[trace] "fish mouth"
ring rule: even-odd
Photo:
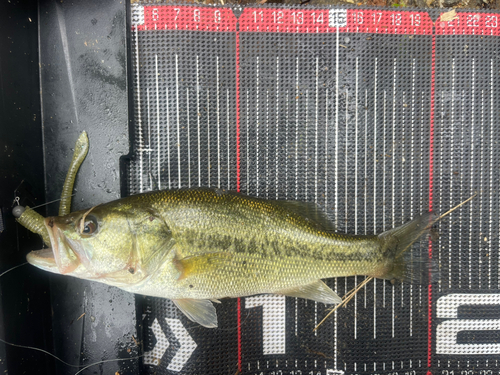
[[[32,251],[27,254],[27,262],[43,270],[56,274],[62,274],[56,263],[52,247],[40,250]],[[73,276],[78,278],[87,279],[96,279],[96,277],[85,268],[83,264],[79,264],[75,270],[71,272],[66,273],[66,275]]]
[[[65,274],[71,273],[76,270],[81,263],[79,258],[76,252],[74,252],[69,243],[60,226],[66,223],[57,223],[62,219],[55,217],[49,217],[44,220],[45,226],[49,235],[51,248],[30,252],[27,257],[28,262],[40,268],[54,273]]]
[[[61,228],[63,226],[67,223],[58,223],[62,218],[49,217],[43,220],[49,235],[52,248],[52,252],[57,266],[61,274],[65,274],[73,272],[78,266],[81,263],[78,257],[69,244],[66,237]]]
[[[27,256],[27,261],[31,264],[43,270],[48,271],[54,273],[60,274],[60,272],[55,261],[55,260],[52,248],[47,248],[41,250],[31,251]]]

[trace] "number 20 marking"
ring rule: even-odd
[[[458,334],[462,331],[495,331],[500,330],[500,319],[482,319],[480,316],[475,319],[465,319],[459,318],[459,310],[460,306],[473,305],[500,306],[500,294],[473,294],[457,293],[443,296],[438,299],[436,305],[436,317],[444,320],[437,325],[436,332],[436,354],[443,354],[465,355],[476,354],[500,354],[500,343],[485,344],[472,342],[468,343],[462,343],[458,341]]]

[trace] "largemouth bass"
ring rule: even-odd
[[[361,275],[423,283],[427,283],[435,270],[425,255],[420,256],[411,250],[413,243],[429,233],[429,228],[435,217],[432,213],[427,213],[401,226],[378,235],[358,236],[336,233],[327,217],[315,204],[292,201],[272,201],[218,189],[197,188],[152,192],[132,196],[66,215],[46,218],[44,222],[50,238],[51,248],[28,253],[29,263],[47,271],[96,281],[115,286],[134,293],[171,299],[188,318],[206,327],[217,327],[216,311],[212,303],[226,297],[240,297],[263,293],[273,293],[309,299],[327,304],[341,303],[341,299],[321,279],[343,276]]]

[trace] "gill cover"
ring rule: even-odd
[[[163,218],[153,209],[140,207],[139,202],[126,203],[121,200],[98,206],[88,211],[78,211],[62,217],[53,217],[45,220],[51,241],[54,260],[60,273],[70,275],[83,265],[86,271],[84,278],[95,279],[115,286],[129,285],[139,282],[156,270],[164,257],[173,244],[171,233]],[[81,275],[81,268],[77,273]]]

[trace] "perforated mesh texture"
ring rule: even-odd
[[[441,280],[432,287],[376,280],[362,289],[346,308],[338,311],[315,333],[311,330],[328,312],[325,306],[308,300],[273,296],[259,296],[242,299],[239,312],[236,298],[217,305],[218,329],[206,329],[187,320],[169,300],[148,298],[144,319],[145,369],[151,373],[234,374],[238,369],[249,374],[419,373],[453,371],[499,371],[500,338],[498,181],[500,86],[498,13],[460,13],[457,21],[432,23],[439,16],[419,10],[385,11],[378,9],[299,9],[270,7],[228,8],[135,4],[132,8],[132,40],[135,106],[134,148],[136,157],[131,163],[129,179],[131,194],[156,189],[202,186],[221,187],[271,199],[292,199],[318,202],[342,233],[371,234],[388,230],[432,208],[441,214],[477,192],[477,198],[439,224],[440,236],[430,249],[441,269]],[[353,277],[325,281],[342,296],[365,278]],[[429,249],[426,241],[416,251],[427,256]]]

